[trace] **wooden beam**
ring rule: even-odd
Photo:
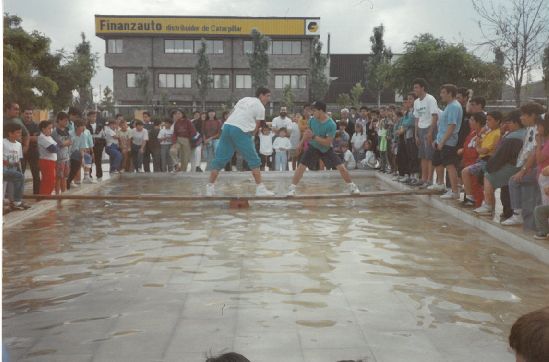
[[[50,200],[87,200],[124,201],[128,200],[143,201],[188,201],[192,202],[215,201],[247,200],[250,201],[281,201],[304,200],[341,199],[375,198],[380,197],[406,196],[429,195],[436,195],[441,193],[428,190],[419,190],[415,191],[384,191],[364,192],[352,195],[347,193],[331,194],[299,194],[295,196],[276,195],[274,196],[235,195],[231,196],[215,196],[193,195],[186,196],[178,195],[164,195],[152,194],[130,195],[126,194],[122,195],[101,194],[89,195],[73,195],[69,194],[55,195],[24,195],[23,199]]]

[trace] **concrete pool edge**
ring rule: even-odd
[[[437,196],[415,196],[425,203],[456,218],[461,221],[480,230],[511,247],[515,249],[526,253],[534,257],[545,264],[549,265],[549,246],[545,247],[526,237],[505,229],[500,225],[490,220],[474,215],[468,209],[464,209],[451,205],[452,201],[443,201]],[[414,188],[391,180],[392,176],[390,175],[375,173],[376,177],[391,187],[400,191],[412,190]]]
[[[30,209],[23,211],[16,211],[3,215],[3,231],[4,231],[19,224],[40,216],[45,212],[53,209],[57,207],[58,201],[43,200],[37,203],[33,203]],[[118,177],[113,177],[93,184],[84,184],[77,188],[73,188],[67,193],[73,195],[85,195],[100,190],[103,186],[107,185]],[[64,202],[72,202],[68,200]]]

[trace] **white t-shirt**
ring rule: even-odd
[[[173,128],[169,127],[171,128],[162,128],[159,132],[158,139],[161,140],[160,143],[162,145],[171,145],[172,143]],[[167,138],[167,140],[162,140],[163,138]]]
[[[300,132],[298,123],[292,122],[290,129],[291,132],[289,136],[291,145],[291,149],[295,149],[298,147],[301,137],[301,132]]]
[[[140,132],[135,128],[133,128],[131,133],[132,141],[133,144],[140,146],[142,146],[144,141],[149,141],[148,132],[144,127]]]
[[[351,142],[353,146],[354,150],[355,150],[358,152],[364,152],[363,147],[366,140],[366,136],[363,132],[363,134],[354,133],[352,137]]]
[[[106,142],[106,146],[110,146],[113,144],[119,144],[118,139],[113,138],[117,136],[117,132],[109,127],[106,127],[103,131]]]
[[[47,149],[52,145],[58,146],[54,139],[50,136],[46,136],[42,133],[38,136],[38,140],[39,158],[42,159],[56,161],[57,161],[57,150],[54,151],[56,152],[51,152]]]
[[[439,115],[440,111],[438,107],[436,99],[430,94],[426,94],[426,95],[422,100],[418,98],[414,101],[414,109],[413,114],[414,118],[419,119],[418,124],[419,128],[429,128],[432,124],[432,115],[435,114]]]
[[[350,170],[352,170],[356,168],[356,162],[354,157],[351,151],[349,150],[347,150],[344,154],[344,159],[346,168]]]
[[[238,101],[229,117],[225,123],[239,128],[244,132],[253,132],[256,127],[256,121],[265,120],[265,107],[257,97],[245,97]]]
[[[277,117],[275,117],[272,122],[272,128],[274,129],[278,129],[285,128],[289,131],[292,126],[292,120],[288,117],[283,118],[279,116]]]
[[[272,155],[273,151],[273,133],[271,132],[267,135],[262,134],[264,133],[259,133],[260,145],[260,154],[268,156]]]
[[[273,148],[277,151],[286,151],[291,149],[291,143],[289,138],[287,137],[278,137],[274,140],[273,144]]]
[[[7,139],[3,139],[3,160],[8,162],[9,167],[17,166],[20,162],[23,157],[23,153],[21,144],[17,141],[11,142]]]
[[[526,162],[531,153],[535,150],[536,144],[537,126],[527,127],[523,145],[517,158],[516,167],[522,167]]]

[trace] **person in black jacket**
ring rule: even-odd
[[[518,171],[516,164],[517,158],[523,145],[523,140],[526,132],[520,120],[520,111],[516,110],[511,112],[506,116],[504,125],[509,130],[502,138],[496,149],[495,154],[487,161],[486,172],[484,178],[484,203],[473,212],[483,215],[492,215],[495,205],[495,190],[499,188],[507,187],[510,177]]]
[[[103,175],[102,166],[102,160],[103,152],[105,148],[105,140],[103,132],[104,126],[104,121],[99,122],[97,119],[97,111],[93,110],[87,111],[86,120],[86,127],[92,135],[93,139],[93,157],[96,168],[96,176],[99,181],[101,180]]]

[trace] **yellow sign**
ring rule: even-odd
[[[320,18],[232,18],[210,17],[142,17],[108,16],[95,15],[96,35],[124,34],[128,35],[143,34],[159,35],[249,35],[254,28],[266,35],[296,36],[313,35],[319,35]]]

